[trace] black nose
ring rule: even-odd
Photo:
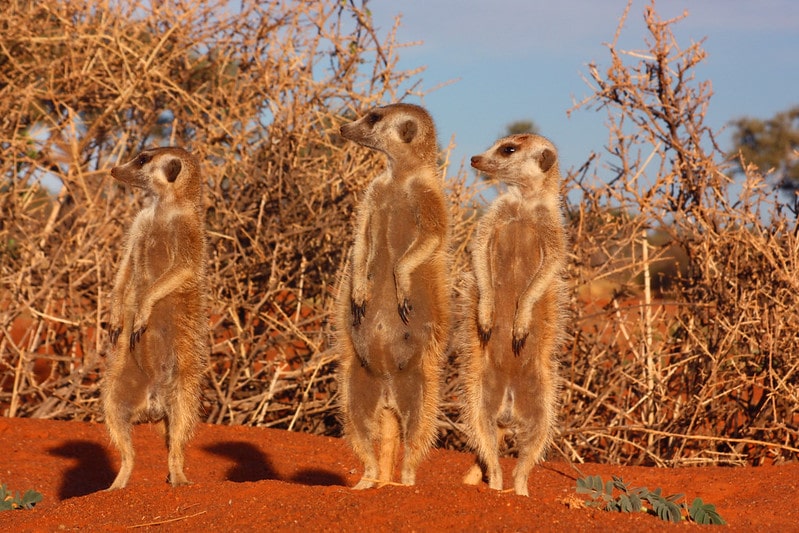
[[[472,156],[471,159],[471,165],[474,166],[475,166],[480,163],[481,159],[482,159],[481,156]]]

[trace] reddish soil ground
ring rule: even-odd
[[[194,484],[174,489],[166,485],[166,453],[156,428],[146,425],[135,428],[137,463],[127,489],[110,493],[102,491],[113,479],[119,459],[100,424],[0,418],[0,482],[15,491],[38,490],[45,498],[32,510],[0,511],[0,531],[31,531],[156,529],[163,531],[222,531],[327,530],[368,531],[387,530],[416,531],[611,531],[635,531],[701,527],[691,524],[670,525],[644,513],[621,514],[580,507],[574,488],[577,472],[565,462],[547,462],[535,468],[530,481],[530,498],[460,484],[460,478],[472,461],[471,455],[435,449],[420,470],[415,487],[390,486],[360,492],[348,489],[359,479],[360,467],[343,440],[260,428],[201,425],[187,453],[187,474]],[[666,494],[682,492],[715,504],[731,531],[799,531],[799,464],[743,468],[716,467],[665,469],[588,464],[579,467],[584,474],[617,475],[636,486],[662,487]],[[510,458],[502,464],[508,478],[514,462]]]

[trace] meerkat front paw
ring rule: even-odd
[[[353,326],[356,327],[360,325],[361,321],[365,315],[366,307],[366,302],[357,303],[353,298],[351,301],[351,310],[353,321]]]
[[[489,341],[491,337],[492,331],[490,327],[484,328],[479,322],[477,326],[478,334],[479,338],[482,346],[485,346]]]
[[[400,304],[398,304],[398,312],[402,321],[405,325],[409,325],[409,315],[413,308],[408,299],[404,298]]]
[[[133,351],[136,345],[141,339],[147,328],[146,324],[138,328],[135,328],[131,334],[130,339],[130,350]]]
[[[397,268],[395,271],[395,281],[396,295],[398,307],[397,307],[400,318],[405,325],[408,325],[409,321],[409,315],[413,308],[408,297],[410,290],[410,278]]]
[[[530,331],[530,325],[532,317],[530,313],[525,313],[520,309],[514,320],[512,332],[512,348],[515,356],[519,355],[525,344]]]
[[[116,327],[112,326],[109,332],[109,337],[111,346],[116,346],[117,342],[122,331],[122,327]]]
[[[489,306],[481,305],[478,310],[478,318],[477,325],[478,335],[483,346],[487,344],[491,337],[493,320],[493,313]]]
[[[512,347],[514,355],[518,357],[526,342],[527,336],[526,332],[523,336],[517,337],[515,333],[512,342]]]
[[[365,315],[367,303],[369,296],[369,289],[368,282],[364,280],[360,281],[354,280],[351,295],[351,312],[353,320],[353,326],[358,327]]]
[[[516,323],[513,328],[512,343],[512,347],[514,355],[517,356],[520,354],[526,342],[529,332],[527,328],[523,328]]]
[[[149,315],[150,313],[147,307],[143,305],[141,310],[134,319],[132,331],[130,338],[130,349],[132,352],[138,342],[139,343],[147,328],[147,324],[149,320]]]

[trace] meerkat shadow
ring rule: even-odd
[[[291,482],[308,486],[347,486],[346,481],[343,476],[337,474],[332,472],[320,469],[303,469],[291,478]]]
[[[116,474],[107,451],[103,446],[95,442],[87,441],[67,441],[59,446],[48,450],[50,454],[74,460],[75,464],[64,472],[58,492],[59,499],[63,500],[86,495],[106,489],[113,481]]]
[[[227,471],[227,480],[234,482],[251,482],[278,478],[270,460],[259,448],[249,442],[241,441],[230,441],[210,445],[203,448],[207,452],[233,460],[236,464]]]

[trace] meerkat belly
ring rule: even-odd
[[[533,228],[522,220],[514,220],[498,228],[495,243],[493,277],[496,307],[493,334],[501,347],[511,346],[512,329],[520,299],[539,269],[541,261],[541,252],[538,236]]]
[[[435,299],[429,279],[434,279],[431,270],[431,265],[424,263],[418,266],[411,276],[411,285],[409,297],[411,308],[408,323],[404,323],[399,314],[394,272],[397,264],[415,240],[414,217],[410,206],[399,203],[381,206],[375,232],[374,253],[368,275],[372,285],[372,295],[361,325],[353,330],[353,338],[357,351],[363,351],[363,360],[370,360],[370,370],[378,374],[389,374],[419,364],[421,354],[425,346],[430,342]]]

